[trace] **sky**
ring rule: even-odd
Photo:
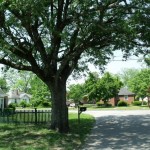
[[[116,51],[114,55],[114,57],[105,67],[105,72],[109,72],[113,74],[116,74],[121,73],[122,70],[127,68],[132,69],[132,68],[135,69],[143,69],[141,68],[145,67],[143,63],[144,62],[142,62],[138,60],[142,60],[142,56],[137,57],[135,56],[130,56],[127,61],[122,61],[122,52],[120,51]],[[83,83],[85,81],[86,77],[81,77],[81,76],[77,79],[69,78],[68,83],[68,85],[72,84]],[[91,64],[89,66],[90,71],[93,72],[101,72]]]
[[[130,68],[141,69],[143,66],[144,68],[143,64],[144,63],[139,60],[142,60],[142,56],[137,57],[135,56],[131,56],[125,61],[121,61],[123,57],[122,52],[120,51],[116,51],[114,55],[114,59],[108,63],[108,65],[106,67],[106,71],[108,71],[114,74],[116,74],[120,72],[125,68]]]

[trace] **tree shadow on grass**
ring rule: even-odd
[[[91,119],[82,118],[80,123],[78,126],[78,120],[76,119],[70,119],[70,133],[66,134],[61,134],[55,131],[49,130],[48,125],[20,125],[8,124],[10,125],[4,124],[0,124],[0,146],[1,150],[18,150],[22,149],[22,150],[26,149],[33,150],[44,150],[55,149],[68,150],[79,149],[80,146],[85,137],[85,133],[86,135],[90,130],[92,126],[92,124]],[[82,130],[84,132],[81,132],[81,128]]]
[[[148,150],[150,146],[150,115],[131,115],[129,116],[108,116],[97,118],[97,121],[95,126],[92,131],[92,133],[87,139],[83,148],[81,149],[88,150],[95,150],[99,149],[102,150],[107,149],[112,150],[110,149],[117,150],[129,150],[133,149]]]

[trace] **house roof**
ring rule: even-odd
[[[28,93],[19,92],[19,90],[12,90],[8,92],[8,98],[11,99],[20,99],[24,97],[24,96],[28,96],[26,97],[31,98],[31,95],[27,94]]]
[[[130,91],[129,90],[125,88],[121,88],[118,94],[119,95],[136,95]]]
[[[32,96],[28,94],[24,93],[22,93],[21,95],[20,93],[20,98],[22,98],[26,96],[29,98],[33,97]]]
[[[8,98],[11,99],[19,99],[19,95],[18,90],[11,90],[13,91],[9,91],[8,94]]]

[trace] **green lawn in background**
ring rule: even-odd
[[[87,134],[90,133],[92,127],[95,121],[93,117],[89,115],[83,114],[81,114],[81,117],[80,124],[78,124],[77,114],[72,114],[72,112],[69,116],[70,128],[70,132],[67,134],[61,134],[57,132],[49,130],[47,125],[24,125],[4,124],[0,124],[0,150],[49,150],[53,149],[56,150],[60,149],[61,150],[68,150],[79,149],[82,143],[83,144]]]
[[[131,106],[117,107],[118,106],[114,107],[99,107],[95,104],[84,104],[85,107],[87,107],[87,110],[149,110],[149,107],[145,105],[143,106],[135,106],[129,105]]]

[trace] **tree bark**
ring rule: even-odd
[[[60,78],[54,79],[53,83],[50,84],[49,87],[51,91],[52,105],[51,119],[51,123],[50,127],[52,130],[56,130],[61,133],[67,133],[69,130],[68,113],[68,109],[66,103],[66,81],[65,81],[59,77]]]

